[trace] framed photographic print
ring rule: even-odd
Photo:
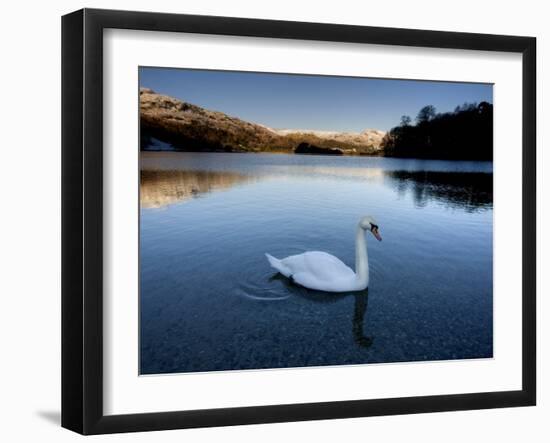
[[[63,190],[62,426],[84,434],[93,434],[535,405],[536,393],[535,38],[233,18],[84,9],[62,17]]]

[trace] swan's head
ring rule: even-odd
[[[359,225],[361,228],[367,231],[370,231],[373,235],[378,241],[382,241],[382,239],[379,233],[379,226],[378,224],[372,216],[365,216],[360,220]]]

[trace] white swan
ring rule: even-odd
[[[382,241],[378,231],[379,227],[371,216],[365,216],[359,222],[356,234],[356,255],[355,272],[338,258],[325,252],[315,251],[310,251],[300,254],[278,259],[266,253],[267,258],[271,266],[288,278],[292,279],[296,283],[310,289],[331,292],[343,292],[365,290],[369,285],[369,269],[365,231],[370,230],[377,240]]]

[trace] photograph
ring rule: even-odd
[[[411,364],[493,358],[493,84],[416,79],[333,76],[312,74],[230,71],[148,66],[139,66],[139,175],[139,374],[148,375],[379,364]]]

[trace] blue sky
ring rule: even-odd
[[[283,74],[272,74],[141,67],[140,72],[140,85],[211,110],[221,111],[232,116],[278,129],[308,129],[358,132],[368,128],[388,130],[399,124],[401,115],[409,115],[414,120],[419,109],[428,104],[435,106],[438,112],[452,111],[456,106],[468,102],[493,101],[491,85],[486,84],[338,77]]]

